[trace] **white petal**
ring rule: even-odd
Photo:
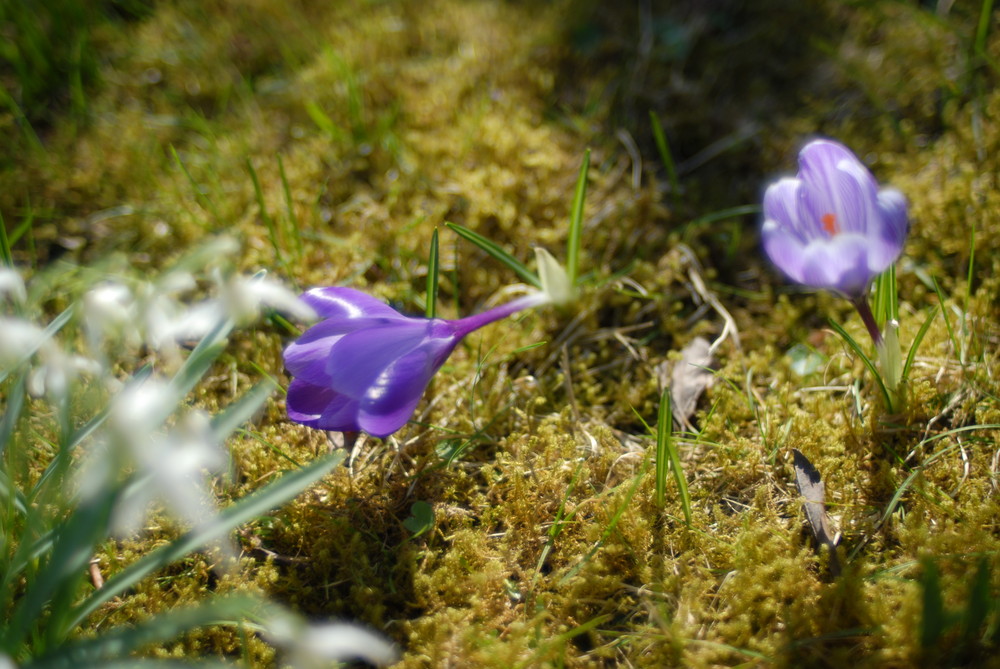
[[[11,296],[17,303],[24,303],[27,299],[25,286],[19,273],[13,269],[8,267],[0,267],[0,296],[6,294]]]

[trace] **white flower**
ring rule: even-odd
[[[84,326],[91,349],[96,351],[102,339],[109,334],[125,333],[134,343],[136,336],[134,296],[127,287],[118,283],[106,283],[87,292],[83,299],[83,316]]]
[[[18,318],[0,317],[0,367],[9,368],[24,360],[37,350],[44,338],[44,334],[41,328],[25,320]]]
[[[28,380],[27,391],[34,397],[46,396],[51,401],[61,400],[67,396],[71,385],[82,374],[95,376],[101,374],[102,368],[98,362],[80,355],[67,353],[49,341],[43,345],[41,355],[43,363],[32,370]]]
[[[136,484],[129,487],[127,495],[115,510],[114,527],[118,534],[130,533],[139,527],[150,504],[154,501],[162,501],[170,513],[184,523],[199,527],[211,520],[216,510],[209,479],[211,475],[223,471],[227,461],[225,452],[212,429],[210,417],[202,411],[192,411],[183,416],[174,427],[165,432],[162,427],[169,415],[175,411],[182,399],[171,385],[161,379],[151,378],[130,384],[112,401],[109,419],[109,439],[92,451],[87,465],[81,473],[81,494],[97,492],[99,486],[110,484],[119,468],[135,468]]]
[[[268,623],[266,635],[269,640],[278,646],[289,650],[289,664],[299,669],[329,666],[330,661],[342,661],[360,659],[370,664],[381,666],[392,664],[398,660],[397,649],[381,636],[358,625],[347,623],[325,623],[303,624],[290,616],[273,617]]]
[[[6,295],[10,295],[15,302],[20,303],[24,303],[27,298],[25,286],[20,274],[12,268],[0,266],[0,296]]]
[[[259,317],[261,308],[268,307],[288,314],[298,320],[307,321],[316,319],[317,315],[311,307],[300,300],[298,296],[278,282],[271,279],[261,273],[252,277],[235,276],[220,286],[220,299],[230,317],[238,323],[247,323]]]

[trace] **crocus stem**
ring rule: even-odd
[[[534,292],[484,312],[453,321],[455,332],[458,336],[462,337],[488,324],[502,319],[522,310],[542,305],[550,301],[549,296],[543,292]]]
[[[880,346],[882,342],[882,336],[866,297],[863,295],[852,300],[852,304],[855,306],[871,336],[876,347]]]

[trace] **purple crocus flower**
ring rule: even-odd
[[[769,186],[764,197],[763,245],[770,259],[794,281],[812,287],[836,291],[856,300],[864,294],[873,278],[885,270],[898,258],[909,229],[906,200],[899,191],[889,188],[880,190],[874,177],[861,161],[843,144],[821,138],[807,144],[799,153],[799,172],[796,178],[783,178]]]
[[[544,292],[533,293],[480,314],[457,320],[431,319],[404,316],[382,302],[359,291],[343,287],[326,287],[309,290],[301,298],[325,319],[310,328],[284,351],[285,363],[293,378],[287,393],[287,412],[291,419],[308,426],[331,431],[364,431],[376,437],[385,437],[402,427],[413,413],[429,381],[464,336],[481,327],[526,308],[537,306],[550,300]]]

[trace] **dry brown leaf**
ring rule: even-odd
[[[797,449],[793,449],[793,456],[797,487],[800,494],[805,500],[804,507],[807,519],[815,537],[822,544],[826,545],[830,551],[830,568],[833,575],[837,576],[840,570],[834,538],[834,534],[831,530],[825,508],[825,487],[817,470],[805,456]]]

